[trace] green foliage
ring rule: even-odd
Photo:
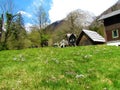
[[[13,89],[22,90],[119,90],[120,86],[120,75],[119,73],[120,69],[119,65],[120,61],[120,47],[110,46],[88,46],[84,47],[80,47],[62,48],[51,48],[53,47],[45,48],[33,49],[19,50],[1,51],[0,54],[0,69],[1,67],[0,74],[0,90],[9,90]]]
[[[0,30],[2,26],[2,18],[0,16]]]
[[[89,29],[90,30],[96,31],[97,32],[104,37],[105,36],[104,27],[102,24],[101,25],[95,26],[90,26]]]
[[[22,49],[27,47],[26,43],[27,39],[26,36],[26,32],[24,28],[24,24],[23,19],[21,15],[22,14],[11,15],[13,14],[6,13],[6,20],[7,18],[6,23],[6,31],[3,32],[2,38],[2,42],[0,43],[4,44],[1,46],[5,49]]]
[[[25,40],[27,39],[26,36],[27,36],[26,33],[25,28],[24,30],[23,20],[20,14],[14,19],[13,23],[12,21],[11,30],[12,28],[10,36],[8,39],[7,44],[10,50],[11,49],[21,49],[25,48],[24,45]]]
[[[40,40],[40,35],[38,31],[39,30],[33,29],[32,30],[29,34],[28,32],[28,37],[31,42],[31,46],[29,47],[40,47],[40,46],[41,40],[40,42],[41,38]]]

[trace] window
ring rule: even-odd
[[[112,33],[112,37],[114,38],[118,38],[119,37],[119,33],[117,28],[116,30],[113,30]]]

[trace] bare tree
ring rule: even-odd
[[[12,14],[13,12],[14,14],[15,6],[13,2],[13,0],[3,0],[1,1],[0,2],[0,11],[4,14],[7,12]]]
[[[70,13],[67,17],[68,24],[70,28],[70,32],[73,33],[74,33],[76,25],[75,26],[75,21],[77,18],[77,14],[75,13]]]
[[[83,28],[87,28],[89,26],[93,19],[92,14],[91,15],[88,11],[84,11],[79,9],[77,10],[76,10],[72,12],[69,14],[68,13],[67,19],[70,30],[71,33],[76,33],[77,34],[81,32],[79,31]]]
[[[72,13],[68,14],[67,18],[67,22],[69,26],[70,31],[69,29],[69,31],[70,33],[79,34],[80,31],[82,27],[82,25],[78,25],[77,20],[79,16],[79,13],[77,12],[70,12]]]
[[[38,26],[38,30],[37,28],[40,38],[40,42],[41,46],[45,46],[43,45],[44,43],[42,42],[48,43],[46,42],[47,40],[45,32],[45,29],[47,25],[49,20],[46,12],[43,6],[41,4],[39,7],[35,7],[36,10],[35,10],[34,14],[36,18],[34,20],[37,26]]]
[[[34,19],[35,23],[39,26],[39,29],[42,29],[46,27],[48,22],[48,19],[47,14],[42,5],[40,5],[40,6],[35,8],[35,10],[34,14],[36,18]]]

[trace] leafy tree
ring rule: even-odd
[[[25,46],[26,43],[26,39],[27,41],[26,36],[26,32],[24,28],[24,24],[23,19],[21,15],[22,14],[17,14],[13,15],[9,13],[6,13],[6,30],[3,32],[2,41],[3,39],[2,44],[5,50],[6,49],[21,49],[26,47],[26,44]]]
[[[14,15],[16,16],[13,20],[11,26],[11,31],[9,39],[7,43],[8,44],[10,49],[20,49],[24,48],[24,43],[26,39],[26,32],[24,28],[24,24],[23,19],[21,15],[22,14],[16,14],[18,15]]]
[[[6,49],[8,49],[7,45],[7,41],[10,36],[12,28],[11,27],[12,20],[13,18],[12,14],[6,13],[6,20],[7,18],[6,25],[6,31],[4,31],[4,36],[3,47]]]
[[[36,27],[32,27],[31,31],[32,32],[28,33],[28,37],[31,43],[30,47],[35,48],[36,47],[40,47],[41,40],[40,39],[40,34],[38,33],[38,29]]]
[[[0,21],[0,43],[1,43],[2,31],[3,23],[2,16],[1,14]]]
[[[14,15],[12,14],[14,11],[15,8],[14,8],[14,3],[13,3],[13,0],[2,0],[0,1],[0,11],[2,16],[2,24],[6,22],[6,30],[4,31],[1,29],[2,30],[1,32],[3,34],[1,35],[1,46],[3,49],[9,49],[7,48],[7,40],[10,35],[10,26],[11,26],[11,22],[13,17],[12,15]],[[2,25],[3,26],[3,25]],[[2,28],[2,27],[1,28]]]

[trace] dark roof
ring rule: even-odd
[[[114,11],[108,14],[104,15],[99,18],[99,20],[103,20],[110,17],[120,14],[120,10],[115,10],[117,11]]]
[[[65,35],[68,37],[66,38],[70,38],[72,34],[73,35],[76,37],[76,35],[72,33],[69,33]]]
[[[83,29],[82,32],[84,32],[92,41],[97,42],[105,42],[105,40],[101,35],[94,31],[88,30]]]

